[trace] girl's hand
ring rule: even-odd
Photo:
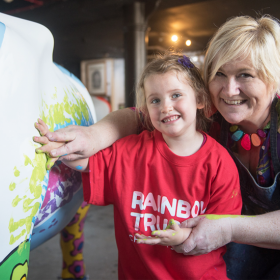
[[[47,137],[44,136],[45,134],[49,132],[49,130],[46,124],[40,119],[38,119],[38,123],[35,123],[35,127],[39,132],[41,136],[41,137],[34,136],[33,139],[33,141],[43,145],[42,147],[36,149],[36,153],[46,153],[48,160],[46,165],[46,169],[49,170],[50,170],[58,158],[51,158],[50,155],[50,151],[52,150],[60,147],[63,146],[64,142],[53,142],[49,141]]]
[[[178,253],[182,253],[185,255],[199,255],[208,253],[221,247],[232,241],[232,232],[230,219],[232,219],[229,214],[228,217],[216,215],[204,215],[184,221],[180,226],[185,228],[187,227],[193,229],[188,239],[182,244],[178,246],[174,246],[173,249]],[[232,216],[233,218],[236,216]]]
[[[171,246],[178,245],[182,243],[188,238],[190,234],[192,229],[188,228],[180,228],[178,224],[172,219],[171,218],[168,225],[165,230],[160,230],[154,231],[151,233],[154,237],[148,236],[146,236],[142,234],[136,234],[137,239],[138,237],[137,243],[139,244],[158,245],[167,246]]]

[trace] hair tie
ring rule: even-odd
[[[190,58],[184,55],[183,54],[183,58],[179,59],[178,60],[179,63],[185,67],[189,68],[193,68],[194,66],[192,62],[191,63]]]

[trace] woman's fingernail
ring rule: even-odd
[[[53,156],[57,156],[55,155],[57,154],[55,150],[53,150],[52,152],[51,150],[51,155]]]
[[[36,128],[37,124],[37,123],[35,121],[34,126],[36,129],[37,127]]]
[[[37,137],[35,135],[33,138],[33,141],[37,141]]]

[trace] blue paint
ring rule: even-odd
[[[79,165],[77,166],[76,167],[77,170],[82,170],[83,167]]]
[[[3,40],[6,28],[5,23],[4,25],[1,21],[0,23],[0,47],[1,47]]]
[[[70,77],[76,82],[84,88],[85,88],[85,86],[76,76],[60,65],[56,63],[54,63],[61,71],[63,73]]]

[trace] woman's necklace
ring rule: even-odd
[[[236,142],[240,140],[241,138],[241,146],[246,150],[250,150],[252,145],[253,145],[256,147],[260,146],[263,142],[264,138],[266,138],[266,133],[264,130],[258,129],[256,133],[250,134],[244,133],[237,125],[233,125],[230,127],[230,131],[232,134],[231,136],[232,140],[236,141]]]

